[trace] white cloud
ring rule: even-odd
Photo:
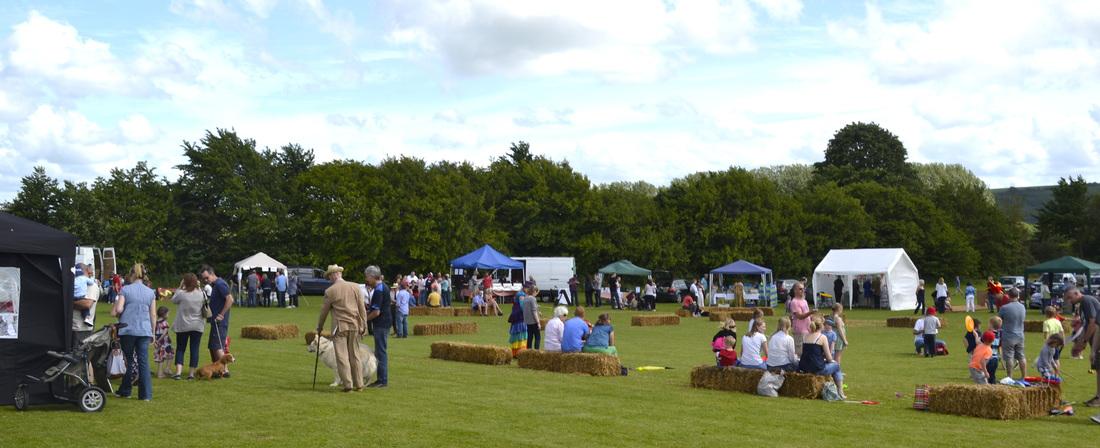
[[[353,14],[345,10],[332,11],[325,5],[323,0],[301,0],[318,22],[320,27],[320,31],[331,35],[335,37],[345,44],[351,44],[360,36],[360,31],[356,22]]]
[[[243,0],[245,8],[252,13],[261,18],[267,18],[279,0]]]
[[[156,131],[147,119],[143,115],[134,114],[120,121],[119,126],[122,135],[127,141],[135,143],[148,143],[154,140],[156,136]]]
[[[793,20],[798,18],[802,11],[803,5],[801,0],[752,0],[752,3],[765,10],[769,17],[782,20]]]
[[[182,15],[197,19],[227,20],[235,18],[236,14],[231,7],[222,0],[172,0],[169,7],[170,11],[175,14]]]
[[[456,1],[422,3],[390,2],[389,10],[394,26],[387,36],[391,43],[416,47],[429,56],[438,57],[455,72],[462,75],[507,74],[551,76],[575,73],[593,73],[612,80],[645,81],[660,78],[685,61],[697,49],[716,55],[749,50],[753,47],[750,38],[756,26],[755,13],[744,0],[704,0],[682,1],[638,0],[612,0],[596,2],[569,0],[554,2],[529,1],[460,0]]]
[[[94,92],[125,92],[132,84],[120,62],[112,53],[109,44],[80,36],[75,28],[68,24],[52,20],[33,10],[26,21],[17,24],[8,40],[10,70],[25,76],[37,78],[64,96],[82,96]]]

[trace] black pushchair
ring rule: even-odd
[[[113,339],[114,333],[126,324],[108,325],[84,339],[79,346],[74,348],[71,352],[63,353],[48,351],[47,355],[59,359],[58,364],[48,368],[41,377],[26,375],[24,382],[17,386],[14,396],[15,409],[24,411],[30,405],[30,394],[27,389],[30,384],[39,383],[47,384],[54,399],[77,404],[83,412],[94,412],[102,410],[106,403],[107,394],[112,388],[107,372],[107,361]]]

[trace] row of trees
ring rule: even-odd
[[[374,262],[390,273],[447,269],[447,261],[486,242],[516,256],[576,256],[579,270],[587,273],[610,261],[626,257],[643,266],[668,269],[680,275],[697,274],[741,257],[772,267],[782,276],[807,275],[830,248],[901,247],[930,275],[975,275],[1015,271],[1030,260],[1028,232],[1017,217],[998,209],[984,183],[962,166],[908,164],[903,144],[893,135],[875,124],[854,123],[836,132],[822,163],[764,168],[750,171],[740,168],[691,174],[660,187],[641,182],[595,185],[568,164],[532,154],[528,143],[518,142],[487,168],[445,161],[431,164],[411,157],[392,158],[375,165],[347,159],[315,164],[312,151],[293,144],[274,150],[258,150],[254,142],[226,129],[208,133],[199,141],[182,144],[187,162],[177,167],[182,174],[172,182],[142,162],[130,169],[117,169],[89,184],[56,181],[39,168],[22,180],[22,190],[6,207],[10,212],[75,233],[84,244],[116,246],[122,262],[144,261],[153,269],[167,274],[195,269],[200,263],[212,263],[222,269],[260,249],[289,264],[323,265],[333,263],[356,268]]]

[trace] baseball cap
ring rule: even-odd
[[[981,337],[981,341],[984,343],[992,343],[995,339],[995,335],[993,331],[989,330],[987,330],[987,331],[983,333]]]

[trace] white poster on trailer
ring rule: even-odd
[[[20,279],[20,269],[15,267],[0,267],[0,339],[18,339],[18,326],[20,291],[21,282]]]

